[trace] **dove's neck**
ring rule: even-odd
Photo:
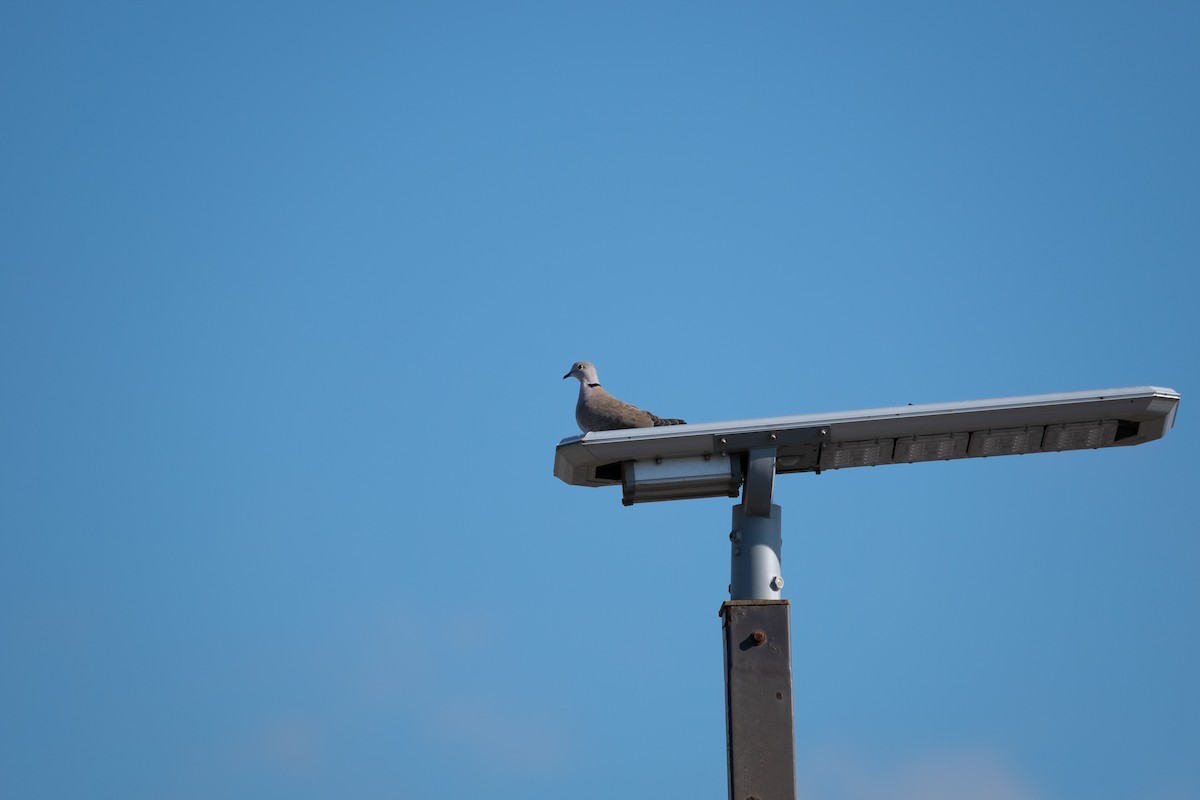
[[[598,382],[589,382],[585,379],[580,381],[580,397],[581,401],[585,397],[591,394],[604,391]]]

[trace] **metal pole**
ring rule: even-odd
[[[790,604],[780,598],[781,507],[771,504],[768,517],[749,514],[743,505],[734,506],[731,538],[731,600],[722,605],[727,721],[729,800],[795,800],[795,769],[790,637]]]
[[[769,516],[757,516],[746,513],[744,507],[740,504],[733,507],[731,542],[731,573],[730,596],[732,600],[780,600],[783,586],[781,571],[781,507],[772,503],[769,507]]]

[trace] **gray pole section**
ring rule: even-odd
[[[769,516],[755,516],[746,513],[743,505],[733,506],[731,542],[731,573],[730,596],[732,600],[780,600],[783,583],[781,568],[781,507],[772,503],[769,507]]]

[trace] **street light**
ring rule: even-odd
[[[1162,438],[1173,424],[1181,395],[1170,389],[1148,386],[1127,388],[723,422],[595,432],[562,440],[556,448],[554,475],[568,484],[584,486],[621,486],[623,504],[742,494],[742,502],[732,509],[730,600],[722,605],[725,652],[729,797],[768,800],[795,797],[789,606],[781,597],[781,508],[771,502],[775,475],[869,466],[1129,446]]]

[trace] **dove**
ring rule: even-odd
[[[563,379],[574,377],[580,381],[580,387],[576,408],[576,420],[579,428],[585,432],[686,424],[682,419],[660,417],[615,398],[600,385],[595,365],[586,361],[577,361]]]

